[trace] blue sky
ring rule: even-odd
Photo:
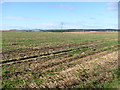
[[[63,28],[68,29],[73,29],[73,28],[77,29],[82,28],[91,29],[113,28],[118,28],[118,16],[117,3],[111,2],[6,2],[2,4],[2,27],[0,28],[1,30],[4,29],[60,29],[61,27],[61,22],[63,22]]]

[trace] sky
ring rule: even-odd
[[[0,30],[17,29],[61,29],[62,24],[63,25],[63,29],[117,29],[118,27],[118,6],[117,2],[4,2],[6,3],[2,3],[2,26],[0,26]]]

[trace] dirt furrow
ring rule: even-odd
[[[62,69],[65,68],[63,69],[74,66],[75,65],[77,64],[75,63],[80,63],[85,62],[81,60],[84,58],[88,56],[92,56],[97,54],[96,53],[106,52],[106,50],[102,51],[104,50],[101,51],[98,51],[94,53],[90,54],[92,53],[89,53],[81,55],[80,54],[76,56],[75,54],[75,56],[73,55],[72,57],[68,57],[60,60],[61,59],[57,60],[57,59],[49,61],[50,62],[46,62],[42,64],[40,63],[34,63],[30,64],[34,66],[32,66],[33,71],[34,69],[36,70],[40,69],[38,70],[47,70],[45,69],[52,71],[54,70],[55,71],[59,68],[63,67],[62,68]],[[77,59],[82,59],[80,60]],[[51,70],[49,69],[52,68]],[[61,65],[63,66],[60,66]]]
[[[102,42],[103,41],[91,41],[89,42],[77,44],[73,44],[75,43],[69,45],[63,46],[65,45],[61,46],[61,49],[59,46],[59,49],[55,47],[51,48],[53,47],[47,47],[49,48],[46,47],[42,49],[30,49],[30,52],[29,49],[22,51],[24,52],[20,52],[18,51],[20,50],[16,50],[19,52],[14,52],[11,51],[7,53],[3,53],[5,52],[3,50],[2,55],[3,60],[6,59],[14,59],[20,57],[21,58],[28,57],[32,55],[33,57],[33,55],[37,55],[40,54],[38,55],[43,54],[47,54],[61,51],[65,51],[66,49],[69,50],[71,48],[78,47],[82,45],[89,45],[94,43],[98,44]]]
[[[92,78],[99,77],[96,79],[101,79],[101,80],[105,79],[102,77],[109,78],[107,79],[111,78],[107,75],[110,73],[102,72],[101,71],[101,75],[103,76],[94,76],[94,77],[89,75],[92,72],[94,73],[97,72],[99,73],[99,71],[108,69],[112,69],[116,67],[118,57],[117,54],[118,56],[117,52],[113,52],[101,57],[101,58],[92,59],[92,60],[85,62],[80,65],[76,66],[73,68],[70,67],[69,69],[69,73],[68,70],[63,72],[63,71],[58,74],[59,75],[55,75],[52,77],[51,75],[50,79],[51,77],[51,81],[48,83],[44,83],[39,86],[43,88],[49,87],[47,88],[55,88],[59,87],[59,88],[63,87],[61,88],[67,87],[73,85],[73,86],[75,85],[79,85],[79,84],[84,82],[85,81],[89,80],[90,79],[94,79]],[[84,76],[83,78],[83,74],[83,73],[82,74],[81,71],[79,76],[79,77],[74,76],[73,74],[77,72],[82,70],[82,71],[83,72],[83,69],[87,70],[86,71],[86,73],[84,73],[85,74],[86,74],[89,76]],[[58,81],[57,82],[54,78],[56,77],[63,78],[62,80]],[[105,74],[102,75],[102,73],[103,73]],[[93,71],[96,70],[98,71]],[[82,64],[82,68],[81,66]],[[48,76],[47,78],[49,78]],[[87,68],[89,69],[86,69]]]
[[[73,49],[63,50],[51,53],[44,54],[40,55],[36,55],[22,58],[14,59],[10,60],[6,60],[1,62],[0,63],[4,63],[2,64],[6,63],[16,61],[22,60],[20,61],[24,60],[34,58],[45,56],[53,55],[54,53],[54,55],[57,54],[69,52],[75,50],[73,47]],[[86,48],[90,47],[95,46],[95,45],[90,44],[92,45],[88,44],[90,45],[84,46],[82,47]],[[79,48],[78,46],[77,50]]]

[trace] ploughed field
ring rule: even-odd
[[[118,33],[116,32],[100,32],[94,33],[96,32],[86,33],[75,33],[53,32],[47,32],[33,31],[29,32],[25,31],[2,31],[2,52],[1,54],[2,60],[0,61],[2,66],[2,87],[5,88],[22,88],[73,88],[108,88],[106,87],[113,88],[117,88],[118,86],[118,52]]]

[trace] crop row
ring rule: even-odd
[[[97,58],[98,56],[107,55],[105,54],[109,52],[107,51],[97,51],[100,53],[95,53],[90,56],[89,55],[89,54],[83,57],[83,58],[79,56],[80,54],[76,56],[69,57],[61,59],[52,59],[44,62],[40,62],[40,60],[30,62],[22,63],[18,63],[11,65],[4,66],[5,69],[6,67],[6,71],[3,72],[3,80],[7,80],[9,82],[13,77],[16,81],[17,79],[22,77],[22,80],[26,83],[21,85],[26,87],[30,87],[34,88],[31,86],[31,82],[32,83],[36,84],[33,86],[41,88],[42,87],[49,87],[47,88],[56,87],[67,87],[73,85],[80,85],[78,84],[85,82],[83,81],[89,80],[91,79],[88,73],[89,72],[89,68],[91,68],[93,71],[94,73],[94,67],[96,71],[100,70],[98,69],[103,70],[103,68],[97,68],[96,69],[96,64],[93,64],[91,63],[90,66],[88,62],[91,62],[91,59],[93,63],[94,62],[94,58]],[[113,65],[113,66],[115,65],[113,61],[115,60],[112,60],[112,63],[110,63],[110,61],[112,59],[108,59],[109,63]],[[3,84],[5,84],[7,82],[3,81]],[[98,60],[96,61],[100,62],[102,61]],[[12,86],[14,84],[12,84],[8,86]],[[102,80],[104,76],[103,74],[103,77],[101,77]],[[101,60],[103,60],[102,57]],[[90,73],[92,73],[91,70]],[[68,81],[69,83],[69,84],[67,83]],[[115,48],[114,46],[113,48]],[[115,55],[117,55],[116,53]],[[77,78],[76,76],[77,74]],[[116,64],[116,61],[115,62]],[[98,67],[99,65],[97,66]],[[17,68],[18,67],[20,68]],[[11,68],[13,69],[10,69]],[[10,70],[12,71],[9,71]]]
[[[42,49],[32,50],[25,52],[20,52],[22,53],[17,52],[11,53],[7,54],[9,53],[5,54],[3,52],[2,57],[2,61],[7,62],[11,61],[12,59],[12,61],[23,60],[27,59],[34,58],[42,56],[46,56],[54,54],[55,55],[56,54],[69,52],[74,51],[79,49],[83,49],[81,51],[84,49],[90,49],[91,45],[92,46],[94,50],[94,46],[95,48],[97,44],[98,45],[100,46],[103,42],[98,42],[96,41],[92,42],[94,41],[86,43],[80,44],[76,44],[72,46],[72,45],[68,47],[60,48],[56,48],[56,47],[52,49],[49,48],[51,47],[44,49],[46,48]],[[102,44],[104,45],[103,46],[99,48],[101,48],[105,46],[109,46],[107,45]],[[108,44],[111,42],[107,42]],[[111,44],[115,44],[117,43],[113,43]]]

